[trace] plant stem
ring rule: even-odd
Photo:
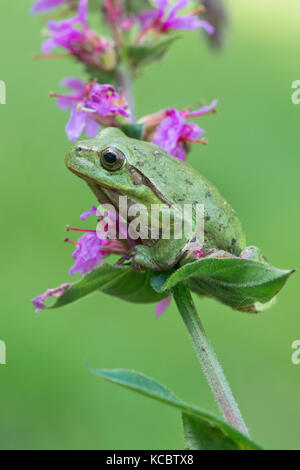
[[[176,285],[173,289],[173,295],[179,311],[191,337],[195,350],[211,389],[222,412],[224,417],[232,426],[236,428],[244,434],[248,436],[248,431],[232,393],[221,366],[213,350],[213,348],[207,336],[196,310],[189,288],[187,284],[182,282]]]
[[[136,119],[135,110],[135,104],[133,94],[133,82],[132,71],[130,66],[124,64],[120,66],[117,75],[117,80],[118,86],[122,91],[125,98],[127,102],[130,114],[130,119],[129,117],[131,123],[135,123]]]

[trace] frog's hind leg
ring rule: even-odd
[[[178,261],[182,255],[182,240],[172,240],[172,244],[169,240],[161,239],[151,247],[143,245],[139,245],[135,248],[132,263],[133,261],[133,267],[142,267],[150,269],[157,271],[163,271],[171,269]]]

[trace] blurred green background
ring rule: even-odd
[[[83,361],[97,367],[135,369],[156,378],[181,397],[217,413],[216,406],[201,372],[185,330],[174,305],[158,321],[154,316],[154,305],[143,306],[128,304],[97,293],[64,309],[35,314],[29,299],[68,280],[72,249],[63,243],[66,224],[78,225],[79,214],[91,207],[95,200],[87,187],[65,169],[63,158],[70,145],[63,130],[69,114],[58,110],[48,95],[49,90],[59,91],[59,81],[66,76],[81,76],[81,67],[66,60],[34,60],[32,56],[40,51],[42,18],[28,15],[30,1],[14,2],[2,0],[0,21],[1,53],[0,79],[7,83],[7,104],[0,106],[1,132],[1,303],[0,338],[7,344],[7,365],[0,366],[0,448],[8,449],[179,449],[183,442],[180,415],[176,411],[104,382],[89,372]],[[208,101],[219,97],[218,114],[205,117],[197,121],[205,130],[210,143],[206,148],[194,146],[190,163],[217,185],[241,216],[249,242],[261,246],[272,265],[282,268],[296,268],[299,264],[299,202],[299,135],[300,107],[291,103],[291,83],[300,78],[298,45],[300,9],[298,1],[277,2],[262,0],[244,2],[228,1],[230,28],[225,49],[220,53],[212,53],[199,33],[188,33],[173,48],[168,59],[158,66],[154,64],[136,84],[135,93],[139,116],[172,105],[181,108],[202,98]],[[300,406],[299,401],[300,367],[291,363],[291,343],[300,337],[299,304],[299,274],[295,274],[281,293],[274,308],[256,317],[233,311],[211,300],[197,300],[197,307],[238,401],[253,438],[268,449],[300,449]]]

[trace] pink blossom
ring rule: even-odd
[[[192,112],[188,110],[182,111],[172,108],[168,109],[165,113],[163,119],[156,130],[152,143],[161,147],[169,153],[181,160],[186,162],[186,155],[185,142],[199,142],[205,144],[206,140],[198,140],[204,134],[204,130],[196,124],[192,122],[187,122],[187,119],[191,117],[202,116],[214,110],[218,100],[214,100],[209,106],[205,106],[196,111]]]
[[[50,37],[42,43],[42,49],[45,54],[50,54],[57,46],[67,50],[79,60],[90,67],[99,68],[105,67],[101,61],[101,55],[110,53],[110,57],[109,65],[106,64],[107,69],[113,68],[115,61],[115,54],[113,50],[111,41],[103,37],[91,30],[88,24],[88,0],[80,0],[77,13],[75,17],[70,18],[59,21],[48,21],[47,25]]]
[[[104,0],[104,6],[106,14],[106,21],[110,24],[113,29],[120,28],[125,30],[129,30],[133,25],[137,19],[137,18],[132,15],[130,17],[126,16],[124,5],[124,0]]]
[[[106,256],[108,256],[108,252],[102,248],[109,245],[109,241],[99,239],[96,232],[89,232],[80,237],[77,243],[77,248],[72,256],[75,261],[74,266],[70,270],[70,274],[73,275],[77,272],[80,272],[83,276],[92,270],[97,266],[101,264]]]
[[[87,83],[75,78],[67,78],[62,82],[62,86],[68,87],[72,90],[71,94],[58,95],[53,93],[51,95],[57,97],[57,105],[61,110],[71,109],[71,115],[69,121],[66,126],[66,132],[70,141],[76,141],[84,131],[87,136],[92,138],[96,136],[100,129],[100,125],[99,121],[103,123],[103,118],[111,117],[114,118],[118,115],[125,117],[130,117],[126,110],[127,106],[124,100],[116,91],[112,85],[93,83]],[[114,124],[111,120],[107,124]]]
[[[33,304],[35,308],[35,312],[37,313],[42,310],[46,308],[46,307],[45,303],[46,299],[54,297],[61,297],[71,285],[70,283],[66,283],[54,289],[50,289],[46,290],[46,292],[41,295],[37,297],[32,299]]]
[[[172,296],[169,296],[161,301],[156,305],[155,314],[156,318],[159,318],[166,310],[169,306],[172,300]]]
[[[172,30],[193,30],[201,28],[205,29],[208,34],[214,34],[214,27],[206,21],[202,21],[198,16],[199,10],[182,16],[178,16],[178,13],[189,4],[190,0],[179,0],[174,4],[169,0],[153,0],[157,7],[157,8],[141,14],[140,18],[142,29],[138,39],[139,41],[149,30],[154,30],[159,33],[166,33]]]
[[[48,21],[47,25],[50,36],[50,38],[44,41],[42,45],[42,49],[45,54],[50,53],[54,48],[59,46],[64,48],[75,54],[77,51],[77,44],[84,42],[85,38],[85,34],[88,29],[87,16],[88,18],[88,0],[80,0],[78,10],[76,16],[74,17],[59,21]],[[77,29],[79,25],[82,29]]]
[[[81,213],[80,219],[84,221],[89,217],[92,215],[94,215],[98,217],[101,217],[101,215],[99,211],[97,210],[95,206],[91,206],[93,207],[88,211],[87,211],[82,214]]]
[[[83,275],[87,274],[97,266],[102,264],[105,258],[112,253],[117,254],[126,255],[129,249],[129,245],[125,239],[123,243],[117,239],[113,240],[107,239],[106,234],[108,227],[105,222],[105,225],[103,231],[97,230],[87,230],[68,227],[68,231],[84,232],[84,234],[75,242],[66,239],[66,241],[76,246],[76,249],[72,256],[75,261],[75,263],[70,270],[70,274],[73,275],[78,272],[79,272]],[[89,210],[80,215],[81,220],[85,220],[91,216],[97,216],[98,220],[103,219],[104,218],[98,210],[94,206]],[[113,214],[106,213],[105,218],[111,218]]]
[[[58,7],[62,4],[69,0],[38,0],[31,8],[31,13],[34,14],[45,13],[50,11]]]

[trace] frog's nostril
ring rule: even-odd
[[[77,152],[81,152],[83,150],[81,146],[77,146],[76,149]]]

